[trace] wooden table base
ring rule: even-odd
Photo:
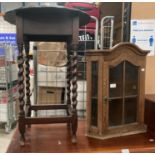
[[[8,148],[7,152],[10,153],[40,153],[38,152],[43,153],[43,152],[50,153],[57,153],[57,152],[61,153],[74,152],[74,153],[81,152],[121,152],[122,149],[129,149],[130,152],[155,152],[155,141],[150,143],[149,139],[151,138],[155,138],[155,137],[150,137],[149,138],[147,134],[140,134],[129,136],[122,137],[118,138],[113,138],[106,140],[99,140],[91,138],[86,137],[85,134],[85,121],[81,120],[83,121],[79,121],[79,125],[77,135],[77,144],[73,144],[70,140],[70,133],[68,129],[67,128],[66,124],[62,124],[42,125],[32,125],[32,127],[31,128],[26,130],[26,142],[24,147],[20,146],[19,142],[19,138],[20,136],[18,130],[16,131],[14,136]]]

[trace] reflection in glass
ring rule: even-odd
[[[138,77],[139,67],[136,66],[127,61],[123,61],[123,62],[116,66],[109,69],[109,115],[109,126],[115,126],[124,124],[133,123],[137,121],[137,115],[138,91]]]
[[[134,65],[133,65],[130,63],[126,61],[125,64],[125,96],[133,95],[137,95],[138,91],[138,67]]]
[[[123,111],[122,106],[123,108],[122,104],[122,102],[123,104],[122,99],[112,99],[114,100],[110,100],[109,103],[109,126],[114,126],[123,124],[122,123],[122,109]]]
[[[91,109],[92,107],[91,112],[91,125],[96,126],[97,126],[97,115],[98,117],[97,113],[98,109],[97,103],[97,99],[92,99],[91,102],[92,104]]]
[[[92,76],[92,89],[91,87],[92,93],[92,97],[97,97],[98,91],[98,65],[97,61],[93,61],[92,64],[91,68],[92,74],[91,78]]]
[[[126,98],[125,101],[125,121],[126,125],[128,123],[133,123],[137,121],[137,98]]]
[[[91,77],[92,81],[91,82],[92,86],[91,91],[92,89],[91,96],[92,96],[91,103],[91,125],[96,126],[97,126],[98,110],[98,63],[97,61],[93,61],[91,65]]]
[[[109,83],[110,81],[109,86],[109,93],[110,97],[118,97],[122,96],[123,84],[122,85],[123,77],[123,61],[122,63],[118,65],[115,67],[110,68],[109,79]]]

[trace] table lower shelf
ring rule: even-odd
[[[56,117],[53,116],[51,117],[26,117],[24,120],[26,125],[27,124],[45,124],[60,123],[64,123],[71,122],[72,118],[71,116],[54,116]]]

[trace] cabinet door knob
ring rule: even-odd
[[[108,99],[107,95],[106,97],[105,95],[104,98],[105,104]]]

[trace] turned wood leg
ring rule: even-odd
[[[26,117],[31,117],[31,108],[30,93],[30,71],[29,56],[29,41],[27,40],[24,41],[25,53],[25,71],[26,85]],[[31,126],[32,125],[28,125],[26,126],[30,128]]]
[[[18,43],[19,56],[18,57],[18,66],[19,70],[18,75],[18,79],[19,95],[19,131],[21,135],[20,140],[20,145],[24,145],[25,141],[25,116],[24,105],[25,105],[24,98],[24,94],[25,96],[24,91],[25,93],[24,88],[25,90],[24,85],[24,77],[23,75],[24,71],[23,62],[24,64],[23,53],[23,45],[22,43]]]
[[[75,44],[73,47],[73,51],[72,66],[72,143],[76,143],[76,139],[77,123],[78,123],[77,120],[77,108],[76,110],[77,102],[77,47]]]
[[[26,112],[22,113],[23,112],[19,113],[19,121],[18,119],[19,123],[18,127],[19,125],[20,139],[20,145],[23,146],[25,145],[25,130],[26,126],[24,120],[25,122],[25,113]]]
[[[70,56],[71,50],[69,45],[68,43],[67,50],[67,76],[66,74],[67,82],[67,110],[66,110],[68,117],[70,115],[71,109],[71,96],[70,98],[71,90],[71,65]],[[67,123],[68,128],[70,128],[70,123]]]
[[[31,108],[30,93],[30,74],[29,76],[30,72],[29,55],[29,41],[25,40],[27,41],[24,41],[25,53],[25,71],[26,85],[26,116],[29,117],[31,116]]]

